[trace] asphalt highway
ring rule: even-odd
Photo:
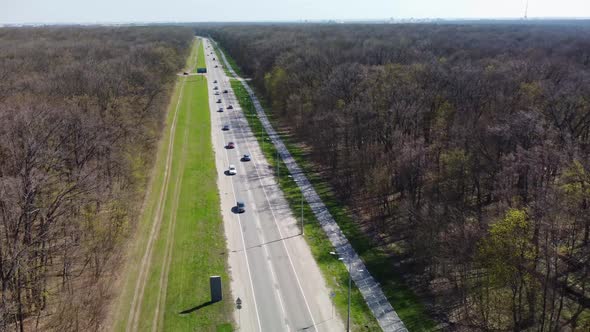
[[[204,38],[207,69],[213,140],[219,177],[218,181],[226,236],[228,244],[232,294],[234,300],[239,297],[242,301],[242,308],[234,312],[241,331],[344,331],[344,326],[341,319],[334,314],[329,290],[326,286],[319,269],[297,225],[298,220],[293,216],[273,176],[273,171],[264,157],[256,139],[252,134],[221,65],[215,54],[211,42]],[[239,214],[236,208],[236,201],[245,202],[245,212]],[[235,165],[237,174],[231,176],[227,172],[229,165]],[[251,154],[252,161],[241,161],[243,154]],[[226,146],[230,141],[235,143],[235,148],[227,150]],[[223,125],[229,125],[229,130],[222,130]],[[227,109],[230,104],[234,110]]]

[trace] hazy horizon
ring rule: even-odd
[[[100,3],[69,0],[58,0],[50,2],[35,0],[1,4],[0,24],[90,24],[135,23],[214,22],[240,22],[325,21],[329,20],[360,21],[414,19],[510,19],[521,18],[525,15],[526,0],[500,0],[494,1],[472,0],[450,0],[446,1],[422,0],[411,1],[369,0],[362,2],[327,0],[320,3],[312,0],[287,0],[280,3],[270,0],[261,0],[250,2],[236,0],[214,1],[204,1],[170,0],[165,2],[132,0],[124,2],[112,0],[104,0]],[[529,0],[528,11],[528,18],[578,19],[590,17],[590,4],[585,0],[563,0],[559,2],[546,0]]]

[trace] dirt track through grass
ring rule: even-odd
[[[211,126],[208,99],[207,81],[205,76],[193,75],[179,77],[167,117],[168,125],[161,143],[153,176],[153,184],[146,197],[146,203],[138,230],[136,242],[130,258],[128,275],[114,314],[116,331],[214,331],[230,327],[232,322],[232,302],[230,297],[219,303],[209,304],[209,275],[222,275],[224,293],[229,294],[227,266],[227,256],[217,188],[217,173],[211,139]],[[197,41],[193,46],[186,68],[193,69],[197,64],[196,57],[202,44]]]
[[[165,201],[168,190],[174,152],[174,141],[178,119],[178,114],[182,99],[186,81],[187,79],[183,77],[180,86],[180,92],[174,109],[174,113],[170,130],[164,175],[163,187],[160,193],[157,203],[157,207],[146,249],[143,256],[139,270],[139,277],[136,283],[126,328],[127,331],[136,331],[138,327],[145,289],[151,264],[155,240],[157,239],[161,227],[164,210]],[[201,40],[195,40],[195,44],[192,48],[187,64],[190,73],[199,61],[195,57],[202,46]],[[155,328],[157,327],[160,293],[158,294],[158,305],[154,317]],[[177,200],[178,184],[182,176],[178,176],[177,185],[174,186],[174,196]],[[168,242],[170,237],[174,225],[172,223],[168,233]],[[168,257],[168,244],[167,251],[164,257]],[[161,281],[165,277],[161,275]],[[166,269],[161,272],[164,274]]]
[[[134,294],[126,330],[137,330],[143,297],[150,267],[154,244],[160,229],[164,210],[163,208],[166,192],[167,194],[171,171],[172,159],[174,150],[173,146],[178,117],[178,112],[184,89],[186,78],[183,78],[182,80],[180,93],[174,113],[173,121],[170,131],[170,138],[166,160],[166,164],[164,178],[164,187],[160,194],[157,205],[156,216],[153,222],[149,238],[147,247],[141,262],[139,276],[135,286]]]
[[[172,170],[172,166],[174,154],[174,144],[178,119],[178,113],[182,102],[184,89],[186,84],[187,78],[183,77],[180,86],[180,92],[177,100],[169,136],[168,151],[166,158],[166,164],[164,172],[164,183],[157,204],[155,217],[152,223],[152,227],[145,252],[140,267],[139,277],[136,283],[128,319],[126,331],[137,331],[141,314],[144,294],[149,275],[151,265],[155,242],[160,234],[166,201]],[[171,239],[174,237],[174,232],[176,220],[175,214],[169,220],[165,254],[163,264],[165,268],[161,270],[158,296],[156,308],[153,315],[152,330],[157,330],[158,326],[158,322],[161,317],[160,312],[160,305],[162,294],[165,300],[167,278],[169,267]],[[179,167],[180,172],[173,187],[173,209],[177,209],[180,190],[180,182],[182,178],[182,172],[184,169],[184,156],[186,144],[181,144],[182,153],[181,164]],[[190,56],[187,62],[189,68],[189,72],[193,70],[199,61],[200,54],[199,50],[204,46],[198,38],[191,50]],[[183,143],[186,143],[187,133],[185,132]]]
[[[156,331],[160,328],[160,324],[163,320],[163,311],[160,311],[160,307],[163,301],[165,305],[167,283],[168,285],[168,276],[170,269],[172,246],[177,218],[177,214],[175,212],[172,216],[166,239],[166,248],[164,266],[165,266],[160,275],[160,281],[158,289],[159,289],[156,307],[153,317],[152,331]],[[180,173],[176,181],[174,188],[173,211],[178,209],[181,184],[184,172],[184,165],[186,161],[186,149],[188,137],[188,130],[185,130],[182,148],[182,158],[180,162]]]

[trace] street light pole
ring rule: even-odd
[[[278,180],[280,183],[280,167],[279,152],[277,148],[277,155],[276,159],[277,167],[277,174]]]
[[[349,261],[348,268],[349,275],[348,294],[348,306],[347,325],[347,332],[350,332],[350,326],[351,306],[351,288],[352,284],[351,271],[351,265]]]
[[[301,194],[302,194],[301,199],[301,235],[304,235],[304,214],[303,207],[304,195],[303,188]]]
[[[346,332],[350,332],[350,328],[351,306],[351,299],[352,277],[352,261],[350,261],[345,263],[346,268],[347,266],[349,276],[348,285],[348,306],[347,323]],[[329,252],[332,256],[336,256],[338,255],[334,252]],[[340,257],[337,259],[341,261],[344,263],[344,258]],[[363,272],[363,270],[358,270],[358,272]]]

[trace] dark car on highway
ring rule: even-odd
[[[226,108],[229,109],[233,109],[233,107],[234,106],[230,105]]]
[[[226,146],[227,149],[234,149],[235,147],[235,143],[233,142],[229,142]]]
[[[218,86],[216,86],[212,89],[214,90],[218,90]]]
[[[221,103],[222,102],[221,99],[218,99],[216,103]],[[228,108],[229,108],[229,107],[228,106]]]
[[[230,130],[230,126],[228,124],[224,124],[226,125],[223,125],[222,129],[223,131],[227,131]]]
[[[244,154],[242,158],[240,159],[243,161],[250,161],[251,159],[250,155],[248,154]]]
[[[228,90],[223,90],[223,93],[228,93]]]
[[[224,111],[223,107],[220,107],[218,110],[218,112],[223,112]]]
[[[213,83],[217,83],[217,80],[214,80]]]
[[[244,213],[245,211],[245,203],[242,201],[237,201],[236,208],[237,212],[240,213]]]

